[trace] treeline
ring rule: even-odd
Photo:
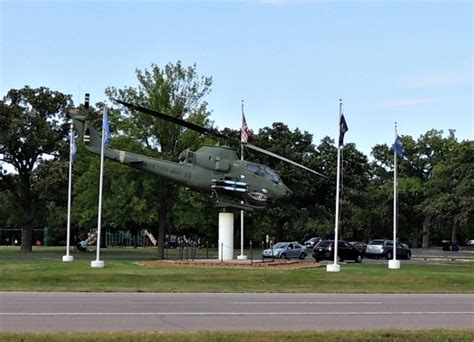
[[[0,167],[11,166],[16,172],[0,171],[0,229],[22,229],[21,251],[32,251],[32,229],[48,227],[50,244],[64,245],[66,234],[69,145],[69,122],[66,110],[73,105],[71,96],[43,87],[34,89],[26,86],[21,89],[11,89],[0,102]],[[447,134],[433,129],[418,137],[402,136],[406,152],[406,157],[398,161],[398,234],[411,241],[413,245],[426,247],[439,244],[442,239],[463,241],[474,236],[474,142],[458,141],[453,130]],[[303,240],[315,235],[333,234],[337,148],[333,138],[325,137],[316,143],[307,131],[291,130],[282,122],[251,133],[250,142],[326,174],[327,178],[319,177],[270,157],[246,151],[245,158],[269,166],[278,171],[295,195],[280,206],[252,212],[246,219],[245,240],[261,241],[266,234],[273,235],[280,240]],[[207,194],[191,192],[164,179],[106,160],[104,178],[103,227],[108,231],[127,230],[134,232],[144,229],[154,232],[159,242],[157,258],[163,258],[164,233],[193,235],[211,243],[217,241],[217,211],[205,205]],[[349,240],[365,240],[377,237],[391,237],[393,221],[393,153],[386,144],[373,146],[370,159],[349,142],[343,148],[343,179],[340,226],[340,236]],[[211,90],[212,78],[198,75],[195,66],[185,67],[179,62],[162,67],[153,64],[150,69],[137,70],[137,86],[120,89],[106,88],[106,96],[144,105],[211,128],[212,124],[205,97]],[[214,145],[217,141],[152,117],[112,107],[110,111],[112,139],[111,147],[177,162],[179,152],[187,148],[196,149],[203,143]],[[79,150],[74,165],[72,226],[74,236],[97,227],[97,210],[99,179],[99,158],[87,152],[79,142]],[[100,104],[88,108],[78,107],[100,126]],[[225,128],[225,133],[238,137],[239,131]]]

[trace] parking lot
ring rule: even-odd
[[[446,251],[442,251],[440,246],[440,248],[433,249],[425,249],[419,248],[415,249],[411,249],[412,255],[410,260],[400,259],[402,264],[432,264],[468,262],[474,262],[474,249],[462,250],[456,252]],[[364,258],[362,264],[387,264],[388,260],[383,258],[379,259],[374,259]],[[309,254],[306,260],[312,262],[315,260]],[[349,263],[352,261],[348,261]]]

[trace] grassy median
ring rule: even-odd
[[[70,263],[64,263],[59,259],[4,259],[0,257],[0,291],[30,291],[131,292],[249,292],[260,293],[264,292],[297,293],[474,293],[474,262],[440,265],[404,265],[398,270],[389,270],[386,265],[350,264],[342,265],[340,273],[327,273],[325,267],[307,269],[226,269],[210,267],[202,268],[173,265],[151,266],[142,266],[135,260],[105,260],[105,269],[91,269],[89,260],[76,260]]]

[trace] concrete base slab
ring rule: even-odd
[[[91,262],[91,268],[104,268],[104,261],[100,260],[95,260]]]
[[[72,255],[65,255],[62,257],[62,261],[65,262],[72,262],[74,259]]]
[[[326,268],[327,272],[340,272],[340,265],[338,264],[330,264],[326,266]]]
[[[388,264],[388,268],[391,269],[400,269],[400,262],[399,260],[395,260],[391,259],[393,260],[389,260]]]

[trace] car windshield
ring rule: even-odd
[[[285,248],[287,247],[287,243],[278,243],[274,245],[273,248],[278,249]]]
[[[373,241],[372,241],[368,244],[371,245],[383,245],[383,240],[375,240]]]

